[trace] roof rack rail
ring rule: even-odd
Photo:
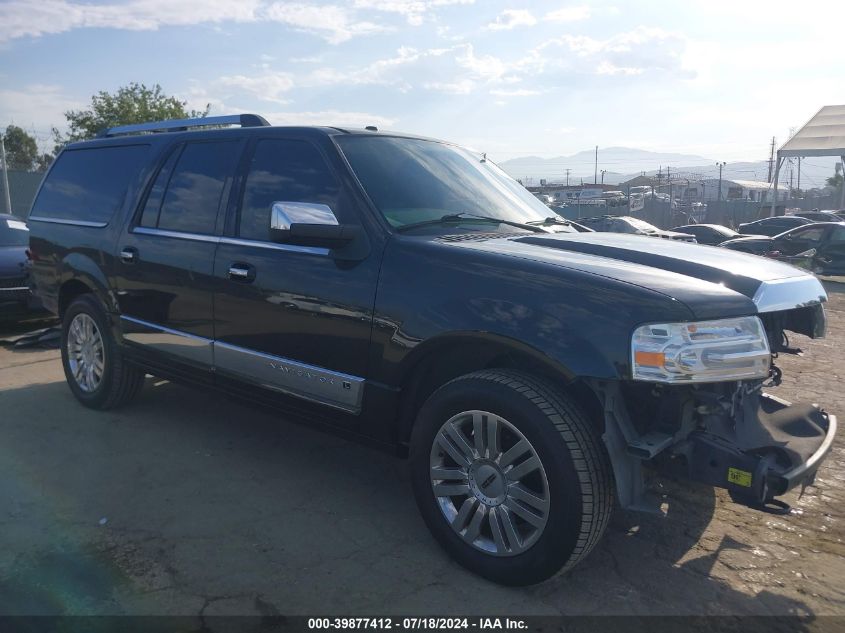
[[[240,114],[238,115],[229,115],[168,120],[155,122],[118,126],[105,129],[98,134],[98,138],[104,138],[131,134],[181,131],[185,131],[190,129],[210,126],[239,125],[243,127],[253,127],[270,126],[269,122],[261,116],[254,114]]]

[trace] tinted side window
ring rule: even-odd
[[[67,220],[108,223],[123,202],[129,184],[143,166],[149,149],[149,145],[131,145],[72,150],[63,152],[52,168],[33,205],[32,216]]]
[[[833,242],[845,242],[845,227],[836,227],[832,233],[830,241]]]
[[[180,154],[181,147],[172,151],[157,175],[152,187],[150,190],[146,200],[140,221],[140,226],[149,227],[156,227],[158,223],[159,215],[165,191],[171,176],[173,172],[173,168]]]
[[[238,156],[239,141],[219,141],[190,143],[186,144],[175,166],[163,199],[159,215],[158,228],[175,231],[206,234],[214,233],[219,207],[230,189]]]
[[[268,139],[257,142],[245,184],[240,216],[239,235],[246,239],[268,241],[270,209],[274,201],[306,202],[326,204],[338,215],[340,187],[317,149],[308,143],[301,141],[274,139]]]
[[[811,241],[820,241],[824,234],[826,227],[813,227],[796,231],[790,234],[792,238]]]

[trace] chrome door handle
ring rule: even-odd
[[[251,265],[236,263],[231,265],[228,270],[228,275],[230,279],[242,282],[251,282],[255,277],[255,270]]]
[[[136,248],[130,247],[124,247],[120,252],[119,257],[123,263],[130,264],[135,263],[138,253]]]

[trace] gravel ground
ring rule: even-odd
[[[436,546],[417,514],[402,461],[204,393],[151,379],[137,402],[121,411],[91,412],[77,404],[65,385],[56,350],[0,350],[0,614],[346,614],[807,614],[845,614],[845,493],[845,451],[841,437],[812,487],[785,497],[794,507],[787,517],[760,513],[733,504],[724,493],[697,486],[663,483],[671,508],[665,518],[617,512],[605,538],[588,560],[570,573],[531,588],[513,589],[496,586],[461,570]],[[794,336],[805,356],[781,358],[784,384],[772,392],[787,399],[818,402],[845,420],[845,388],[840,384],[845,343],[845,284],[830,283],[829,338],[817,342]]]

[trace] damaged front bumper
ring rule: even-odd
[[[793,488],[811,484],[820,466],[830,451],[837,429],[836,417],[815,405],[791,403],[763,392],[758,382],[688,387],[646,389],[640,385],[601,383],[595,386],[604,405],[605,423],[603,438],[613,465],[619,502],[623,508],[653,512],[661,511],[662,501],[645,487],[644,468],[675,478],[692,480],[728,490],[735,501],[755,508],[773,511],[788,511],[788,505],[776,498]]]
[[[788,505],[776,498],[792,488],[811,484],[819,467],[830,450],[837,428],[836,418],[813,404],[793,404],[763,392],[764,387],[778,386],[782,374],[772,361],[767,384],[762,379],[689,383],[664,379],[649,380],[633,370],[630,381],[590,381],[589,385],[602,403],[604,414],[604,442],[613,465],[619,503],[624,508],[659,512],[663,503],[645,487],[643,468],[727,489],[734,500],[753,507],[772,511],[788,509]],[[790,345],[786,330],[819,339],[827,332],[824,305],[827,298],[823,285],[813,276],[799,274],[761,282],[752,296],[774,361],[780,354],[800,352]],[[664,333],[653,329],[649,333],[659,344]],[[647,347],[636,335],[642,327],[635,331],[634,343]]]
[[[735,501],[760,509],[789,508],[775,499],[798,485],[803,487],[812,483],[819,467],[831,449],[837,429],[837,418],[814,405],[795,405],[765,393],[759,399],[757,440],[749,447],[739,448],[735,440],[703,431],[695,431],[683,442],[671,451],[674,456],[683,455],[687,478],[727,489]],[[668,463],[668,471],[675,470]]]

